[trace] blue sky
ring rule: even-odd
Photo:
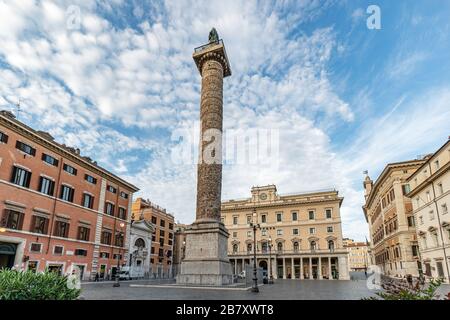
[[[167,208],[180,222],[191,223],[195,216],[196,167],[194,163],[174,163],[172,155],[183,146],[173,137],[181,130],[198,128],[200,77],[192,59],[193,49],[207,41],[209,31],[214,25],[225,43],[233,74],[224,80],[224,129],[242,134],[254,130],[276,130],[279,134],[279,155],[274,164],[228,164],[224,166],[223,199],[249,197],[251,186],[276,183],[280,194],[334,187],[344,196],[342,214],[344,235],[360,240],[367,236],[367,228],[361,208],[363,203],[362,170],[368,170],[372,178],[376,178],[386,163],[409,159],[435,150],[448,139],[450,114],[450,3],[446,1],[215,1],[193,2],[181,1],[0,1],[0,108],[15,111],[14,104],[20,100],[22,111],[19,118],[37,129],[49,131],[59,141],[78,148],[109,170],[131,181],[142,189],[139,195]],[[381,13],[381,30],[367,29],[367,7],[373,4],[379,6]]]

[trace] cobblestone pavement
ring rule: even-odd
[[[193,288],[183,288],[172,286],[165,281],[166,286],[161,286],[162,281],[141,280],[143,281],[122,281],[120,288],[113,288],[111,282],[99,283],[86,283],[82,284],[82,296],[86,299],[111,300],[250,300],[254,299],[263,300],[357,300],[366,297],[373,296],[375,293],[367,288],[365,280],[348,281],[340,280],[333,281],[325,280],[275,280],[274,284],[260,286],[260,293],[254,293],[247,290],[238,289],[230,290],[223,290],[203,288],[199,289]],[[151,287],[134,287],[134,285],[148,285]]]

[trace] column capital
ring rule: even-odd
[[[213,60],[217,61],[222,65],[223,71],[223,77],[231,76],[231,70],[223,42],[222,40],[218,40],[217,42],[209,43],[200,47],[194,49],[193,58],[201,75],[202,73],[202,68],[204,63],[209,60]]]

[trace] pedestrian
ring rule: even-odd
[[[95,282],[99,282],[99,274],[98,271],[95,275]]]

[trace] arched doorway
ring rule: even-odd
[[[262,259],[259,263],[259,267],[263,269],[263,271],[267,272],[268,266],[267,261],[263,260]]]
[[[14,266],[14,262],[16,253],[17,246],[16,244],[8,243],[0,243],[0,269],[3,268],[11,268]]]

